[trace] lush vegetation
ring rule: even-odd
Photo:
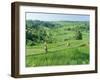
[[[89,22],[87,21],[50,21],[30,20],[26,20],[26,65],[27,67],[42,66],[59,65],[71,65],[84,64],[88,64],[89,62]]]

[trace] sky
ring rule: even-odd
[[[32,12],[34,13],[30,12],[27,12],[26,15],[26,20],[35,20],[48,21],[89,21],[90,17],[89,15],[84,15],[80,14],[82,15],[76,14],[78,15],[74,14],[60,14],[56,13],[58,14],[52,13],[53,14],[49,13],[42,13],[34,12],[36,13]]]

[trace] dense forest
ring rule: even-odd
[[[56,31],[60,29],[61,28],[63,27],[61,26],[65,27],[64,31],[72,31],[76,33],[72,35],[71,34],[71,38],[67,37],[66,36],[66,40],[69,39],[82,39],[82,32],[86,31],[87,33],[89,30],[89,23],[84,21],[83,22],[81,21],[47,21],[33,20],[34,21],[30,20],[27,20],[26,23],[26,44],[30,46],[33,46],[39,43],[42,43],[46,41],[49,43],[55,42],[58,40],[54,37],[56,37],[55,32],[52,31]],[[60,31],[57,32],[60,33]]]

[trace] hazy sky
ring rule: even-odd
[[[26,13],[26,20],[35,20],[48,21],[89,21],[90,17],[89,15],[82,15],[68,14],[57,14],[43,13]]]

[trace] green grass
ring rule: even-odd
[[[89,64],[89,47],[84,40],[70,40],[69,42],[72,44],[69,46],[68,47],[65,43],[69,41],[62,42],[64,43],[61,42],[53,44],[48,44],[48,52],[49,53],[45,54],[44,48],[39,46],[39,45],[36,47],[27,48],[26,51],[26,66],[29,67],[43,66],[47,66],[60,65],[75,65],[80,64],[78,65],[85,64]]]
[[[27,67],[38,66],[43,66],[58,65],[68,65],[83,64],[88,64],[89,62],[89,52],[88,54],[89,49],[86,47],[79,47],[75,48],[70,48],[59,50],[52,51],[48,51],[48,53],[47,54],[43,53],[45,54],[38,54],[26,55],[26,65]],[[84,51],[85,50],[87,51]]]

